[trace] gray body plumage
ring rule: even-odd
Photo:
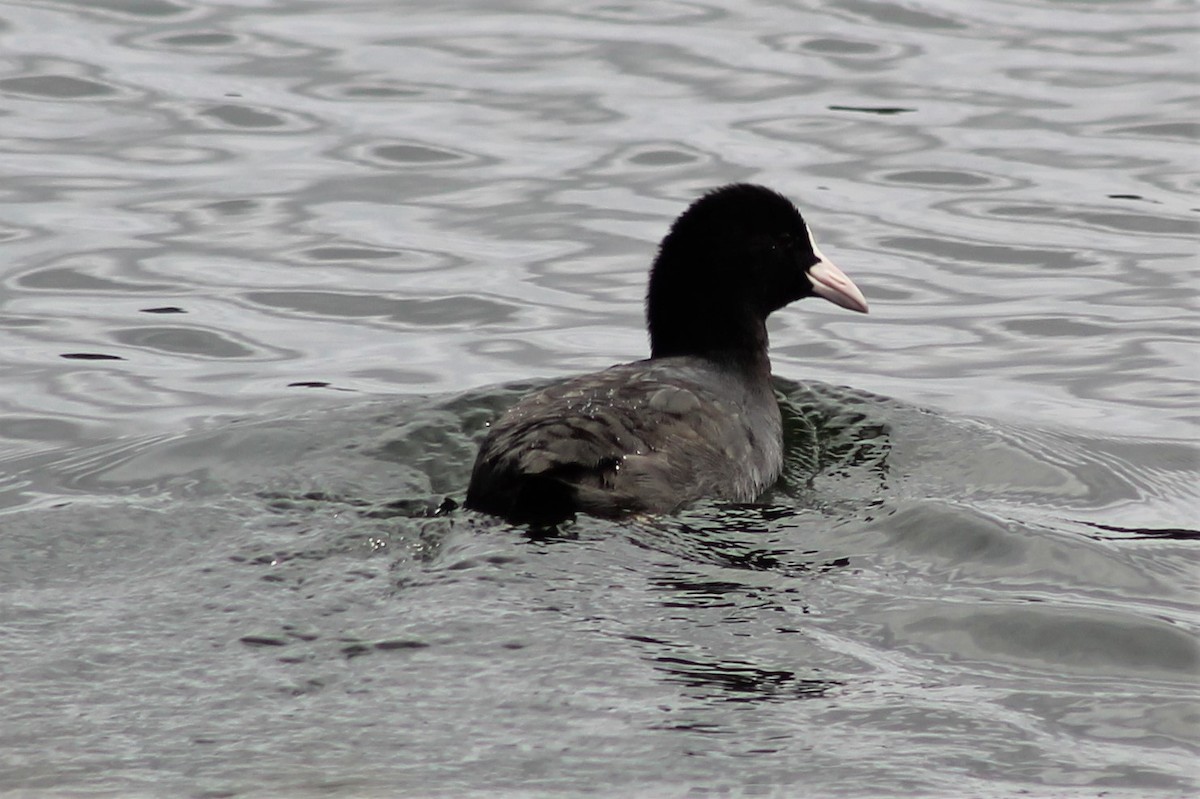
[[[494,424],[482,444],[471,479],[467,505],[503,516],[536,521],[541,514],[554,518],[561,503],[600,516],[666,512],[700,496],[750,502],[777,480],[782,464],[781,419],[778,405],[766,377],[749,380],[743,372],[697,356],[681,356],[623,364],[568,380],[525,397]]]

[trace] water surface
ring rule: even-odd
[[[823,3],[474,4],[433,9],[371,0],[292,3],[0,2],[0,244],[0,659],[3,663],[0,791],[17,795],[1182,796],[1197,790],[1197,547],[1195,10],[1185,3]],[[772,320],[772,355],[788,429],[788,469],[779,487],[755,507],[704,503],[675,516],[617,524],[584,519],[548,535],[456,510],[485,424],[535,382],[645,355],[640,306],[646,267],[669,221],[702,190],[738,179],[767,183],[797,200],[826,252],[865,290],[870,317],[807,301]]]

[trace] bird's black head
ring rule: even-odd
[[[650,333],[652,356],[734,354],[748,352],[765,359],[767,343],[765,321],[770,313],[794,301],[815,294],[855,311],[867,312],[866,302],[855,285],[818,250],[800,213],[788,199],[765,187],[749,184],[733,184],[712,191],[694,202],[675,222],[662,242],[651,272],[647,297],[647,322]]]

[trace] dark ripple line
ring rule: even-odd
[[[1200,530],[1195,530],[1183,528],[1131,528],[1081,520],[1073,520],[1078,523],[1088,527],[1107,532],[1124,534],[1119,536],[1101,535],[1093,536],[1098,540],[1121,540],[1128,537],[1185,541],[1200,541]]]

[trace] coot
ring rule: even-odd
[[[652,357],[565,380],[525,397],[493,424],[480,447],[468,489],[465,506],[519,523],[552,524],[579,512],[605,517],[668,512],[699,497],[751,502],[778,479],[783,463],[781,414],[771,386],[766,317],[794,300],[816,295],[854,311],[867,312],[866,300],[852,281],[819,251],[798,209],[785,197],[760,185],[734,184],[719,188],[699,198],[673,223],[650,270],[646,312]]]

